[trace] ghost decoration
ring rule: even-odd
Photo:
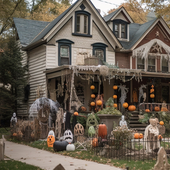
[[[64,140],[68,142],[68,143],[72,143],[73,141],[73,135],[71,131],[72,130],[66,130],[64,133]]]
[[[55,134],[53,130],[50,130],[48,134],[48,138],[50,135],[54,136],[55,139]]]
[[[10,119],[12,126],[16,126],[14,125],[18,122],[17,121],[16,113],[14,111],[12,118],[11,116],[11,121]]]

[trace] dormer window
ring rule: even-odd
[[[116,20],[113,20],[113,32],[117,38],[122,39],[128,39],[127,33],[128,29],[127,30],[128,26],[128,22],[118,19],[114,19]]]
[[[91,14],[86,11],[80,10],[82,11],[76,11],[75,14],[75,21],[74,26],[75,24],[74,33],[71,35],[81,36],[92,37],[92,35],[90,35],[91,21],[90,22],[91,16]]]

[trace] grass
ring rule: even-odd
[[[91,150],[85,151],[78,150],[71,152],[65,151],[57,152],[57,154],[59,154],[76,158],[78,159],[87,160],[100,163],[109,165],[118,167],[123,168],[129,167],[129,170],[148,170],[153,168],[156,162],[156,160],[147,161],[143,162],[144,161],[140,161],[130,160],[132,161],[114,159],[110,159],[95,155]],[[48,148],[47,143],[46,141],[40,141],[40,140],[32,142],[29,143],[29,142],[18,141],[16,138],[12,137],[13,138],[9,138],[8,140],[13,142],[23,144],[36,148],[49,151],[54,153],[54,152],[53,148]],[[4,129],[0,129],[0,135],[4,133],[5,132]],[[139,147],[141,147],[141,145],[139,146],[135,146],[136,150]],[[5,134],[9,135],[9,133],[7,131]],[[25,168],[23,169],[25,170]]]
[[[22,170],[20,169],[24,170],[22,169],[27,170],[43,170],[41,168],[30,165],[28,165],[28,164],[13,160],[3,160],[5,161],[0,161],[0,169],[3,170],[17,170],[19,169]]]

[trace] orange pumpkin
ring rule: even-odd
[[[53,135],[49,135],[47,139],[47,143],[48,147],[53,147],[53,143],[55,142],[55,139]]]
[[[163,107],[162,106],[161,111],[165,111],[165,112],[169,110],[165,107]]]
[[[117,108],[117,104],[115,103],[114,102],[113,107]]]
[[[91,94],[91,98],[95,98],[95,94]]]
[[[100,106],[103,104],[101,100],[97,100],[96,103],[99,107]]]
[[[139,133],[135,133],[134,136],[135,139],[139,139],[140,138],[140,134]]]
[[[17,133],[13,133],[13,136],[16,137],[17,135]]]
[[[150,98],[154,98],[156,96],[154,94],[150,94]]]
[[[153,109],[156,111],[160,111],[160,107],[158,106],[157,106]]]
[[[126,101],[124,104],[123,102],[123,107],[126,108],[128,107],[128,103]]]
[[[93,138],[92,145],[93,147],[97,147],[98,145],[98,139],[97,138]]]
[[[78,114],[78,112],[74,112],[74,116],[77,116]]]
[[[116,99],[117,99],[117,95],[113,95],[113,98]]]
[[[149,109],[145,109],[145,112],[149,113],[151,111]]]
[[[140,132],[139,138],[142,139],[143,138],[143,134],[141,133]]]
[[[159,124],[161,125],[164,125],[164,122],[162,121],[161,120]]]
[[[154,91],[154,89],[150,89],[150,93],[153,93]]]
[[[128,108],[129,111],[135,111],[136,109],[137,108],[133,105],[130,105]]]
[[[100,124],[98,128],[98,136],[102,138],[105,138],[107,135],[107,128],[105,124]]]
[[[118,86],[114,85],[113,88],[115,90],[119,89],[118,88]]]
[[[158,137],[158,139],[162,139],[163,138],[160,134]]]
[[[95,106],[95,102],[91,102],[90,104],[91,106]]]
[[[82,106],[81,109],[81,110],[85,112],[86,111],[86,107]]]
[[[92,84],[90,87],[91,90],[94,90],[95,88],[94,84],[93,86]]]

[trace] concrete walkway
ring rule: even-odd
[[[14,142],[5,141],[5,155],[10,158],[19,161],[24,162],[28,164],[34,165],[46,170],[53,170],[58,164],[62,164],[62,165],[65,169],[66,170],[74,170],[78,169],[91,170],[120,170],[122,169],[111,166],[97,163],[89,161],[82,160],[73,158],[70,157],[57,154],[42,150],[34,148],[24,145],[13,143]]]

